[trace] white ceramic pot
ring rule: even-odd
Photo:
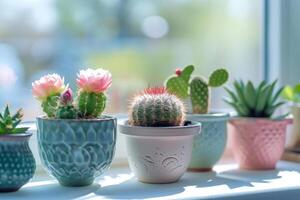
[[[187,169],[191,159],[194,136],[200,133],[200,123],[190,123],[192,125],[171,127],[148,127],[132,126],[128,125],[127,121],[121,121],[119,124],[119,129],[121,133],[125,135],[129,164],[131,169],[139,181],[147,183],[169,183],[178,181]]]

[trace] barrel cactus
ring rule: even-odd
[[[221,68],[216,70],[212,73],[207,81],[203,76],[199,76],[191,77],[194,70],[194,66],[190,65],[181,70],[179,69],[176,70],[176,74],[167,79],[166,84],[168,91],[175,94],[179,97],[184,99],[186,98],[190,98],[192,106],[193,113],[198,114],[204,114],[209,112],[210,102],[210,95],[212,87],[219,87],[226,83],[228,79],[229,75],[226,69]]]
[[[46,113],[48,118],[71,119],[79,118],[84,119],[91,119],[100,117],[104,110],[106,105],[106,96],[104,92],[109,88],[112,82],[112,77],[110,72],[106,70],[102,69],[88,69],[86,70],[81,70],[78,75],[77,82],[78,90],[76,100],[73,104],[73,94],[71,90],[72,89],[68,89],[68,85],[64,85],[64,78],[62,78],[56,74],[52,74],[45,76],[43,76],[40,80],[36,81],[32,84],[32,89],[34,97],[40,101],[44,112]]]
[[[129,121],[131,125],[138,126],[156,127],[175,126],[182,126],[184,122],[185,118],[184,110],[185,110],[183,102],[179,98],[173,94],[169,93],[165,88],[149,88],[134,97],[131,103],[130,114],[129,113],[130,119]]]
[[[96,118],[100,116],[104,110],[106,105],[106,97],[104,91],[110,86],[112,81],[110,72],[106,70],[100,69],[92,70],[91,68],[86,70],[81,70],[78,75],[77,84],[79,88],[79,91],[77,99],[77,104],[81,117],[86,118]]]
[[[59,98],[61,94],[65,89],[68,86],[65,86],[64,82],[64,78],[63,78],[57,74],[50,74],[40,78],[40,79],[32,83],[32,89],[33,95],[36,99],[40,101],[43,110],[47,115],[49,117],[55,117],[56,113],[59,103]]]

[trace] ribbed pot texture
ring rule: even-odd
[[[53,119],[37,118],[38,130],[38,137],[39,153],[42,161],[48,172],[52,175],[64,186],[84,186],[92,184],[95,178],[103,173],[110,165],[114,156],[116,140],[116,119],[108,116],[102,119],[88,120],[57,120]]]
[[[36,167],[35,161],[32,153],[29,147],[28,140],[32,134],[28,133],[18,134],[1,135],[0,138],[0,192],[11,192],[19,190],[22,186],[29,182],[32,177],[33,177]]]
[[[240,168],[245,169],[253,169],[257,170],[264,169],[274,169],[278,160],[280,159],[283,153],[284,149],[287,125],[292,122],[289,120],[283,120],[277,121],[266,119],[242,118],[229,120],[232,127],[232,146],[234,155],[238,163]]]

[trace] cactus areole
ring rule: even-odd
[[[192,110],[194,114],[207,114],[209,111],[210,105],[211,87],[219,87],[226,83],[228,79],[229,75],[226,69],[221,68],[216,70],[210,75],[208,80],[201,76],[191,76],[194,70],[195,69],[193,65],[189,65],[182,70],[176,68],[176,74],[168,78],[166,82],[166,87],[168,91],[183,99],[189,98],[191,102],[192,106]]]

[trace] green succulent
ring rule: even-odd
[[[6,106],[3,113],[0,113],[0,135],[3,134],[15,134],[22,133],[26,132],[29,128],[28,127],[24,127],[20,128],[17,127],[22,120],[23,115],[22,110],[23,109],[20,109],[13,115],[10,114],[10,111],[8,106]]]
[[[288,85],[289,86],[285,86],[282,92],[281,96],[285,99],[292,102],[296,103],[300,103],[300,83],[298,84],[293,87]]]
[[[263,80],[256,88],[250,80],[246,84],[242,81],[234,81],[233,85],[234,89],[225,88],[228,93],[230,98],[225,100],[228,104],[234,108],[239,116],[244,117],[269,118],[271,117],[278,107],[286,103],[282,101],[278,101],[279,96],[283,90],[283,86],[279,89],[275,88],[277,80],[270,84]]]

